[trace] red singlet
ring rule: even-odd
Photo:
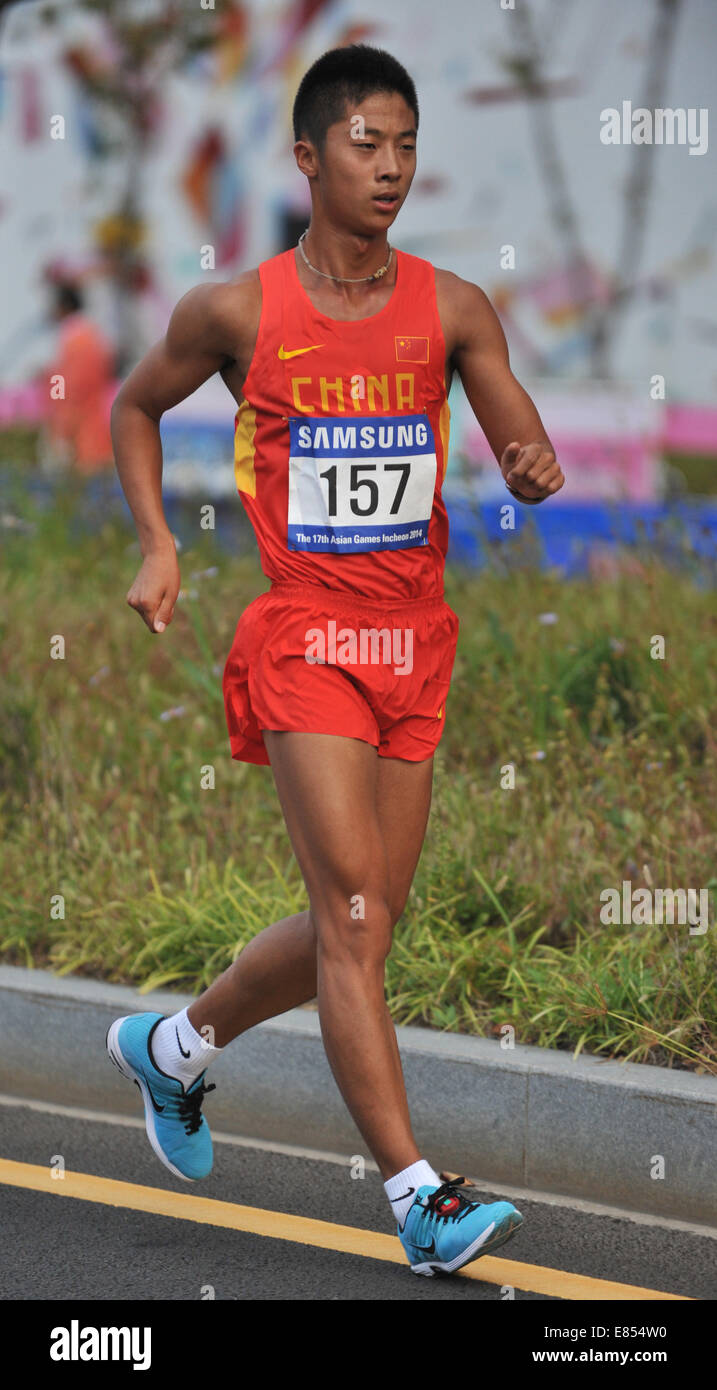
[[[256,534],[263,571],[271,581],[312,583],[376,599],[441,596],[449,523],[441,495],[448,453],[450,414],[445,388],[445,344],[437,307],[434,268],[430,262],[394,248],[398,271],[391,297],[380,312],[359,321],[334,320],[317,311],[300,282],[293,248],[260,264],[262,307],[257,342],[243,391],[245,399],[236,414],[235,471],[237,487]]]

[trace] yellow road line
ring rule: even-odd
[[[63,1178],[53,1177],[49,1167],[0,1159],[0,1184],[191,1221],[399,1264],[408,1268],[405,1253],[397,1237],[323,1221],[291,1215],[66,1170]],[[486,1255],[477,1264],[466,1266],[454,1276],[572,1300],[682,1300],[684,1296],[599,1279]]]

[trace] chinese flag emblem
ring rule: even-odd
[[[429,337],[404,336],[395,336],[395,349],[397,361],[424,363],[429,363]]]

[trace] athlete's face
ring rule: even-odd
[[[409,191],[416,169],[416,123],[414,113],[400,94],[377,92],[366,97],[353,108],[347,105],[345,118],[328,128],[323,156],[316,164],[318,186],[324,208],[338,220],[369,235],[392,224]]]

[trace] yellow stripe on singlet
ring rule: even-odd
[[[255,451],[256,411],[247,401],[243,401],[236,413],[235,421],[234,470],[237,490],[256,497]]]
[[[439,417],[439,428],[442,442],[443,454],[443,472],[442,479],[445,479],[448,460],[449,441],[450,431],[450,410],[447,398],[442,405]]]

